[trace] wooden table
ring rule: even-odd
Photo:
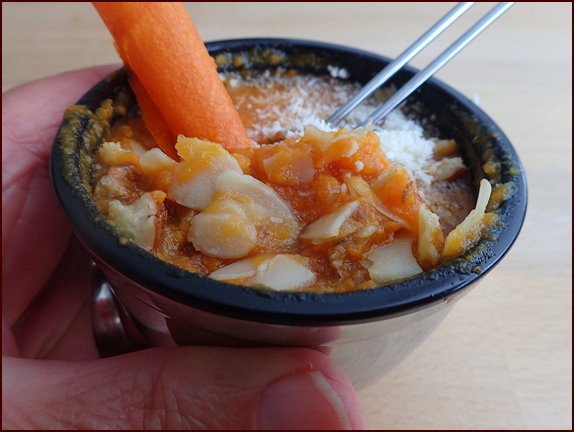
[[[517,3],[436,75],[470,98],[478,96],[482,108],[497,121],[518,150],[528,175],[530,197],[527,219],[519,239],[506,258],[475,290],[463,298],[431,337],[404,362],[378,382],[359,392],[370,429],[572,429],[572,84],[572,3]],[[395,57],[455,4],[449,3],[222,3],[196,2],[186,4],[204,40],[265,36],[306,38],[348,45]],[[2,91],[27,81],[71,69],[119,61],[106,28],[89,3],[2,3]],[[411,64],[422,68],[494,4],[478,4]]]

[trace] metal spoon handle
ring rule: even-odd
[[[480,33],[515,3],[513,2],[504,2],[497,5],[488,13],[451,45],[429,65],[414,76],[394,94],[381,106],[368,116],[361,126],[365,126],[371,122],[376,123],[380,121],[387,115],[429,78],[459,52]]]
[[[456,6],[408,48],[401,55],[388,65],[374,77],[355,95],[332,115],[327,121],[332,125],[336,125],[363,101],[368,97],[397,72],[402,67],[439,35],[473,5],[476,2],[462,2]]]

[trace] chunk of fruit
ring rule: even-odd
[[[424,202],[418,191],[417,187],[405,169],[397,164],[388,169],[371,185],[384,207],[397,216],[407,224],[406,228],[417,235],[419,231],[419,208]]]

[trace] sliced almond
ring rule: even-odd
[[[253,222],[244,216],[239,214],[225,213],[212,213],[206,212],[196,215],[192,221],[188,233],[188,240],[191,241],[196,249],[208,255],[220,258],[240,258],[246,256],[253,248],[256,244],[257,236],[257,232]]]
[[[251,277],[255,275],[257,271],[257,266],[253,258],[248,258],[233,263],[218,269],[210,274],[210,277],[216,280],[223,281],[231,281],[239,279],[243,279]]]
[[[230,170],[242,174],[242,170],[236,159],[219,144],[193,138],[187,138],[180,135],[176,148],[182,160],[175,166],[173,178],[168,190],[168,196],[177,202],[193,209],[200,210],[207,206],[214,192],[216,180],[221,173]]]
[[[296,241],[300,227],[289,206],[272,188],[251,176],[239,174],[232,170],[222,173],[218,178],[216,184],[217,199],[226,199],[233,198],[242,205],[247,217],[251,219],[256,226],[266,226],[276,234],[277,239],[289,243]]]
[[[136,153],[129,149],[124,149],[119,142],[104,142],[100,147],[97,154],[98,162],[104,165],[132,165],[137,168],[139,167],[139,159]]]
[[[374,282],[382,284],[410,277],[420,273],[423,271],[419,265],[413,254],[412,247],[413,242],[411,237],[405,237],[403,238],[396,238],[390,243],[373,249],[367,255],[367,259],[373,263],[368,269],[369,275]]]
[[[458,147],[456,141],[452,139],[435,139],[435,145],[433,151],[433,155],[436,160],[441,159],[444,157],[451,156],[457,152]]]
[[[351,201],[341,206],[333,212],[322,216],[307,226],[300,236],[299,238],[311,240],[315,245],[334,238],[338,238],[341,228],[345,222],[359,206],[359,201]]]
[[[488,180],[482,179],[480,183],[479,193],[476,206],[458,226],[448,234],[442,255],[442,259],[446,260],[454,258],[466,250],[479,239],[482,233],[483,223],[486,207],[489,201],[492,191],[492,186]]]
[[[168,156],[161,150],[158,148],[153,148],[143,153],[140,157],[140,164],[142,171],[145,175],[152,175],[159,172],[163,170],[173,169],[178,163]]]
[[[304,258],[296,255],[281,254],[265,261],[258,266],[256,275],[248,282],[252,285],[263,286],[278,291],[289,291],[304,287],[314,282],[316,277],[314,273],[304,264]]]
[[[445,158],[436,163],[436,167],[432,177],[436,181],[452,181],[457,179],[464,175],[468,170],[468,169],[463,162],[462,158],[458,157],[448,157],[450,158]]]
[[[444,238],[438,215],[429,210],[424,203],[419,210],[419,235],[417,251],[417,256],[419,264],[426,270],[430,269],[438,263],[444,244]]]
[[[123,204],[117,200],[111,201],[109,205],[108,221],[119,228],[123,236],[137,244],[148,251],[152,250],[158,237],[161,232],[161,226],[165,218],[163,202],[166,196],[164,192],[157,191],[145,193],[132,203],[128,205]]]

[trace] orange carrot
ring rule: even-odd
[[[171,156],[175,155],[174,147],[178,134],[204,139],[222,144],[227,149],[250,147],[254,144],[249,137],[236,109],[218,74],[214,60],[210,56],[183,3],[179,2],[92,2],[115,40],[117,49],[126,67],[130,81],[138,99],[144,120],[160,147]]]
[[[147,92],[143,85],[133,73],[128,71],[129,81],[132,89],[136,95],[141,112],[147,128],[163,151],[174,160],[180,160],[175,147],[175,143],[174,136],[163,116]]]

